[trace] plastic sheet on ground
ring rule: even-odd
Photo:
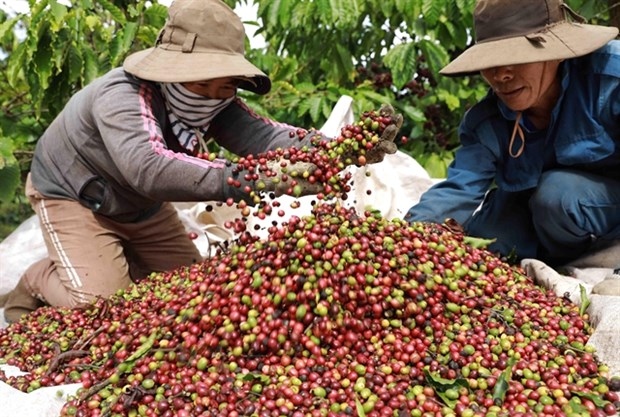
[[[62,408],[69,396],[74,394],[82,385],[77,383],[58,386],[41,388],[30,393],[26,393],[19,391],[4,383],[0,383],[0,397],[1,401],[0,410],[0,417],[58,417]],[[24,374],[14,367],[5,366],[1,367],[8,376]]]
[[[609,366],[611,375],[620,377],[620,277],[614,274],[614,269],[620,267],[620,241],[615,244],[597,252],[584,256],[557,270],[536,259],[524,259],[521,264],[528,274],[540,285],[553,290],[556,295],[569,298],[574,303],[580,306],[584,303],[588,303],[586,311],[595,330],[587,343],[595,348],[598,359]],[[607,294],[601,294],[601,283],[606,280]]]

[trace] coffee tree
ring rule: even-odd
[[[121,1],[97,1],[85,0],[73,1],[70,7],[55,0],[31,1],[28,13],[13,13],[9,10],[0,13],[0,47],[3,57],[0,61],[0,104],[2,108],[0,115],[0,217],[7,230],[0,230],[0,238],[9,233],[13,227],[31,213],[23,195],[23,183],[29,168],[33,150],[40,135],[61,109],[72,94],[101,74],[118,65],[130,51],[152,45],[166,17],[167,7],[144,1],[133,2]]]

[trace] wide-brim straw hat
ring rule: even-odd
[[[475,44],[443,68],[440,73],[446,75],[466,75],[494,67],[573,58],[585,55],[598,49],[618,35],[618,28],[587,24],[584,19],[573,11],[560,0],[477,0],[474,12],[474,29],[476,37]]]
[[[225,77],[237,77],[241,79],[240,88],[260,94],[266,94],[271,89],[271,81],[264,73],[245,58],[245,31],[241,20],[230,7],[220,0],[174,0],[169,9],[166,24],[160,32],[155,46],[128,56],[123,63],[123,69],[141,79],[159,82],[196,82]]]

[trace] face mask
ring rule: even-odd
[[[235,96],[225,99],[214,99],[202,96],[188,90],[179,83],[161,83],[162,90],[164,97],[168,118],[171,124],[173,132],[178,140],[180,145],[191,153],[194,153],[200,141],[206,133],[213,118],[233,101]]]

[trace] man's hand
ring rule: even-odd
[[[322,184],[314,181],[314,173],[317,168],[313,163],[305,162],[299,162],[292,163],[283,157],[278,160],[272,161],[268,161],[266,165],[266,169],[259,170],[259,177],[254,188],[258,191],[274,192],[277,197],[286,194],[297,197],[306,195],[317,194],[323,190]]]
[[[372,135],[373,145],[371,149],[365,149],[359,150],[356,148],[345,151],[340,160],[347,165],[353,164],[362,165],[377,163],[383,161],[386,154],[394,154],[397,150],[397,146],[394,141],[403,122],[403,115],[397,114],[392,106],[388,104],[383,104],[376,115],[372,117],[377,119],[374,123],[381,119],[381,123],[384,127],[377,141],[377,136],[380,129],[374,128],[370,129],[367,125],[366,136],[366,140],[370,140]],[[370,118],[364,120],[364,123],[372,123]]]
[[[392,123],[387,126],[383,132],[378,143],[366,153],[366,162],[371,164],[383,161],[386,154],[394,154],[397,150],[397,146],[394,141],[403,123],[403,118],[402,114],[396,114],[394,108],[389,104],[383,104],[379,110],[379,114],[384,117],[389,117],[392,119]]]

